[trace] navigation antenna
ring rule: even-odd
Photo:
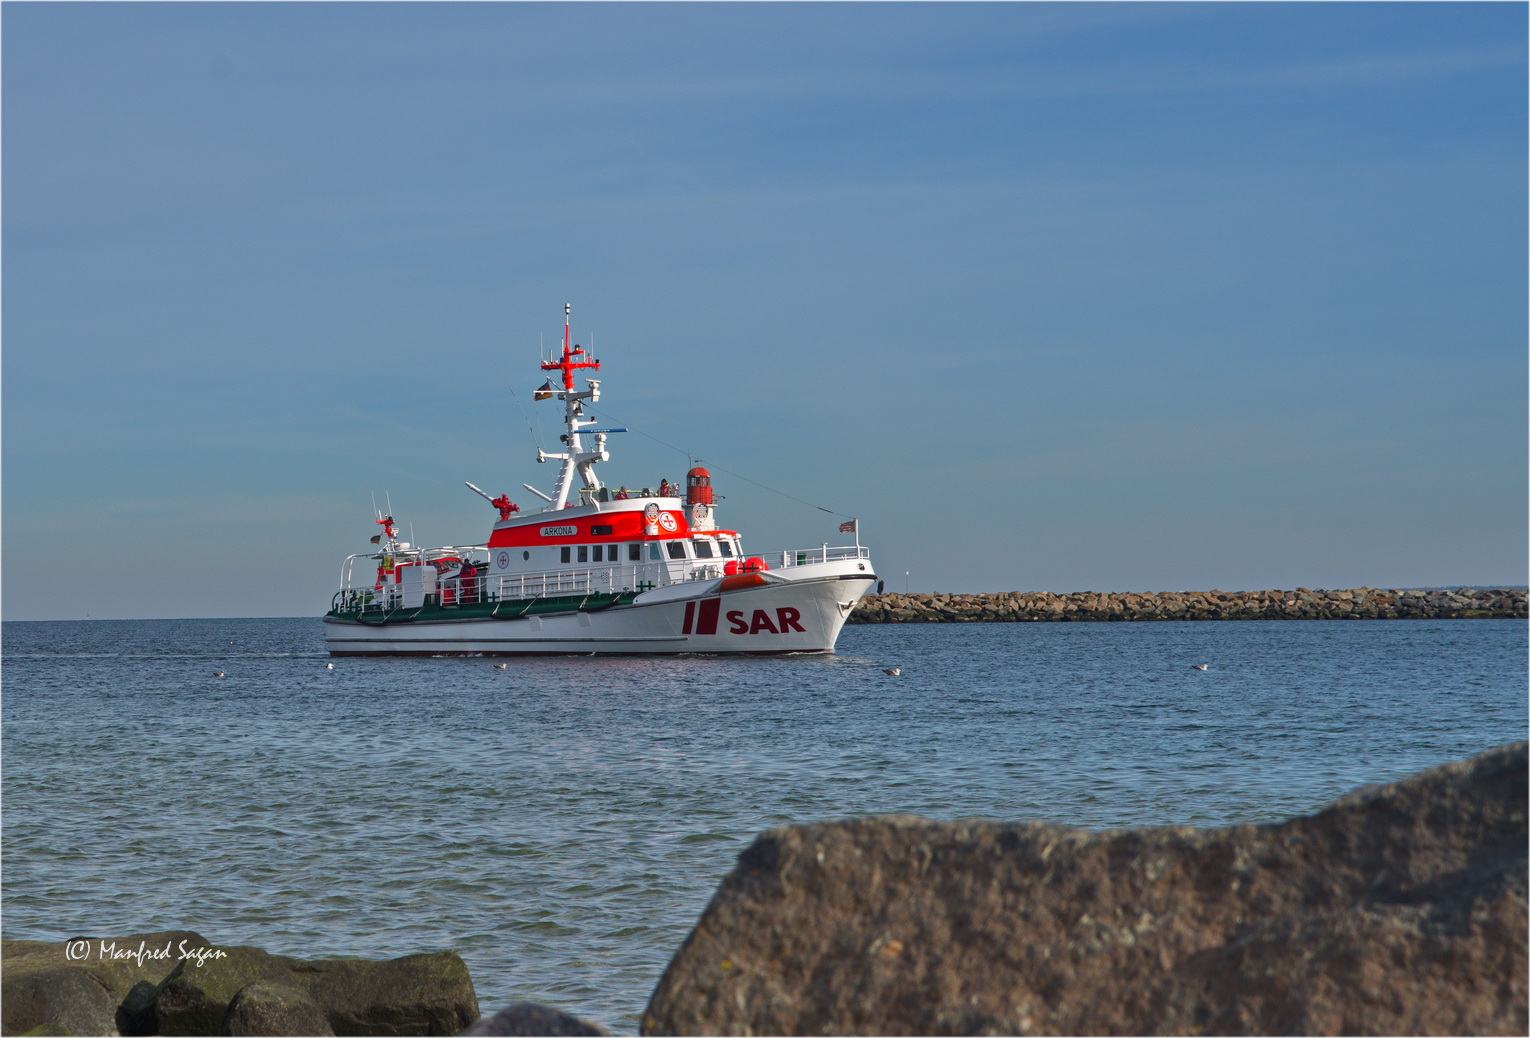
[[[565,303],[565,332],[560,359],[541,362],[542,370],[561,372],[561,388],[556,388],[550,378],[533,395],[533,399],[544,400],[556,396],[565,402],[565,433],[560,438],[567,446],[567,451],[551,453],[539,448],[537,461],[556,460],[563,462],[549,509],[561,509],[569,504],[576,475],[579,479],[581,501],[586,493],[599,493],[603,483],[594,475],[593,464],[609,457],[604,447],[606,430],[592,429],[596,421],[584,417],[584,402],[595,404],[599,398],[599,380],[588,380],[588,390],[575,390],[574,370],[589,368],[599,370],[600,364],[589,351],[571,342],[571,304]],[[581,435],[587,431],[595,436],[594,450],[585,450]]]

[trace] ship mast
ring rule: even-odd
[[[600,380],[587,379],[588,390],[575,392],[573,372],[578,368],[600,368],[599,360],[582,360],[590,355],[578,345],[571,346],[570,325],[571,304],[565,303],[565,330],[561,360],[541,362],[541,369],[549,371],[556,370],[562,372],[562,389],[555,388],[550,379],[535,395],[539,399],[555,396],[565,401],[565,432],[561,437],[567,448],[565,452],[551,453],[538,449],[537,461],[558,460],[563,462],[555,490],[547,510],[560,510],[566,507],[573,492],[575,476],[580,477],[580,491],[597,492],[603,487],[593,468],[595,462],[610,459],[605,447],[606,434],[602,431],[594,434],[594,451],[584,450],[580,432],[596,424],[594,419],[584,419],[583,401],[598,402]]]

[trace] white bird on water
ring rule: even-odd
[[[221,671],[215,671],[213,676],[221,678],[225,676],[225,672]]]
[[[901,667],[895,667],[888,669],[884,669],[884,673],[890,676],[899,676],[901,673]]]
[[[1209,665],[1204,663],[1193,665],[1193,669],[1200,671],[1204,671],[1208,670]]]
[[[495,664],[495,669],[503,670],[507,669],[507,664],[503,663]]]

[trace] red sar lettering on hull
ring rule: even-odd
[[[801,612],[793,607],[778,607],[771,611],[756,608],[746,620],[744,610],[730,610],[725,615],[731,634],[756,634],[760,633],[781,634],[792,632],[807,633],[801,623]],[[717,635],[721,602],[721,598],[710,598],[686,604],[682,634]]]

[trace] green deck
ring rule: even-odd
[[[428,594],[422,606],[387,609],[375,601],[361,603],[359,607],[342,608],[342,594],[337,594],[327,618],[373,625],[416,622],[439,622],[490,619],[515,619],[527,616],[594,611],[632,603],[640,592],[634,591],[600,593],[583,593],[522,599],[492,599],[481,602],[441,606],[437,595]]]

